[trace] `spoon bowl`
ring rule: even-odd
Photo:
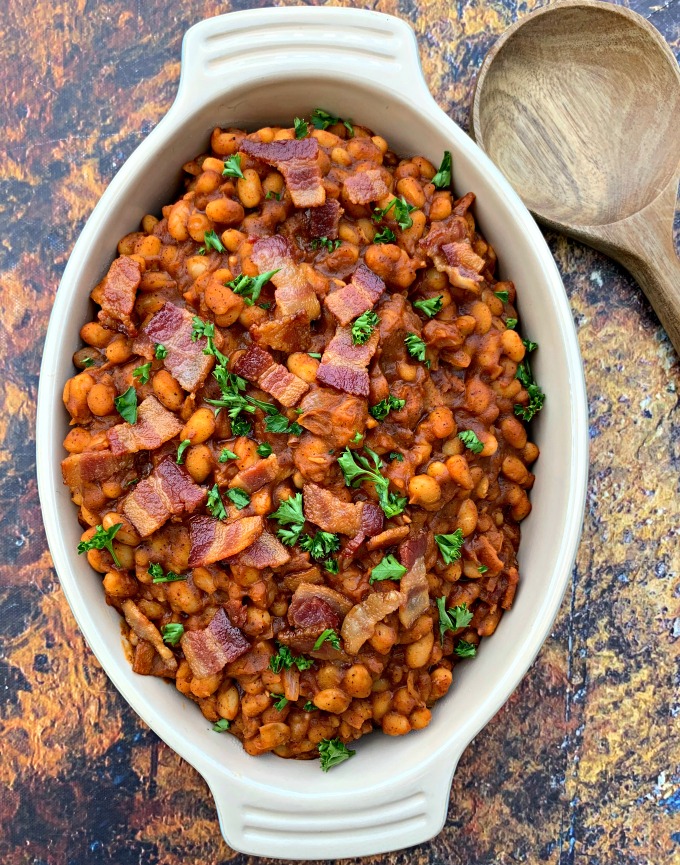
[[[649,298],[675,346],[680,353],[680,267],[671,236],[680,166],[680,73],[672,53],[660,34],[642,17],[625,8],[595,0],[568,0],[536,11],[509,28],[485,57],[475,90],[472,119],[474,137],[507,177],[536,217],[544,223],[601,249],[629,268]]]

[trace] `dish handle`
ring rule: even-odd
[[[408,98],[433,100],[421,70],[418,48],[414,32],[407,23],[393,16],[364,10],[326,7],[288,7],[235,12],[207,19],[191,27],[185,34],[182,49],[181,77],[176,101],[194,106],[238,87],[242,82],[254,84],[275,76],[334,78],[350,85],[358,80],[374,83],[378,81]]]
[[[425,758],[419,772],[407,778],[395,776],[395,784],[365,785],[365,778],[350,790],[333,784],[331,776],[319,775],[318,787],[310,783],[310,793],[291,792],[275,785],[256,785],[244,778],[212,770],[204,775],[215,801],[222,833],[228,844],[237,851],[251,855],[295,859],[335,859],[379,854],[425,842],[440,832],[447,818],[452,779],[461,753],[458,749],[454,755],[439,755],[437,759]],[[350,763],[332,770],[336,773],[362,771],[356,764]]]

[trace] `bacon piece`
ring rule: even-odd
[[[300,583],[295,590],[288,611],[288,620],[291,626],[302,628],[316,626],[321,626],[321,630],[328,628],[337,628],[344,617],[349,612],[353,605],[344,595],[326,586],[308,583]]]
[[[181,638],[180,644],[194,676],[198,678],[204,678],[220,672],[226,664],[236,660],[246,654],[251,649],[250,644],[241,631],[233,625],[224,609],[220,608],[206,628],[202,630],[186,631]]]
[[[261,673],[268,668],[271,655],[271,648],[266,642],[260,641],[255,643],[254,647],[241,658],[228,664],[225,670],[225,674],[230,677],[236,677]]]
[[[353,537],[359,532],[361,525],[361,518],[362,512],[361,503],[349,503],[342,500],[328,491],[313,483],[306,483],[303,488],[304,514],[306,519],[320,527],[323,531],[343,534]]]
[[[311,344],[311,333],[309,317],[303,309],[290,315],[286,315],[279,319],[275,319],[252,325],[249,330],[252,339],[258,346],[265,346],[280,351],[284,351],[289,354],[295,352],[308,350]]]
[[[113,326],[123,331],[129,336],[136,336],[136,328],[131,318],[138,288],[141,280],[141,269],[139,263],[129,256],[121,256],[112,262],[107,274],[91,293],[91,298],[103,308],[98,314],[98,319],[106,326]]]
[[[168,302],[155,314],[142,330],[142,336],[133,345],[133,351],[150,358],[150,344],[161,344],[167,349],[167,355],[164,360],[165,367],[186,391],[193,393],[203,384],[215,361],[214,356],[204,354],[203,350],[208,346],[205,336],[192,341],[193,323],[194,316],[188,311]]]
[[[267,143],[244,139],[239,146],[242,152],[276,167],[283,176],[295,206],[299,208],[317,207],[324,204],[326,195],[317,159],[319,149],[317,140],[312,137],[301,140],[281,140]]]
[[[317,238],[326,237],[332,240],[337,238],[340,217],[344,211],[336,199],[331,199],[321,206],[309,209],[305,214],[310,238]]]
[[[365,502],[361,504],[361,519],[359,532],[345,546],[340,555],[343,558],[349,558],[354,555],[366,538],[374,536],[381,532],[384,522],[384,515],[382,510],[379,505],[373,503]]]
[[[123,601],[121,605],[126,621],[135,634],[152,645],[155,650],[173,671],[177,669],[177,662],[172,651],[165,643],[157,627],[146,617],[132,600],[128,599]]]
[[[128,495],[123,504],[123,511],[142,537],[147,537],[167,522],[170,517],[194,512],[206,500],[206,490],[194,483],[188,473],[183,467],[176,464],[173,458],[169,457],[161,461],[149,477],[141,481]]]
[[[398,546],[398,555],[400,563],[408,569],[412,568],[418,558],[425,557],[428,544],[428,531],[423,531],[408,538]]]
[[[377,349],[380,334],[376,328],[365,345],[353,345],[350,327],[342,327],[337,329],[334,336],[324,352],[317,373],[317,380],[351,394],[359,396],[368,396],[370,383],[367,367]]]
[[[474,202],[476,197],[474,193],[468,192],[454,203],[452,213],[459,216],[465,216],[465,215]]]
[[[133,671],[138,674],[155,676],[167,678],[176,678],[176,662],[174,668],[158,655],[153,646],[141,638],[135,648],[133,664]]]
[[[364,264],[360,264],[355,271],[349,284],[328,294],[324,300],[326,306],[343,326],[348,324],[357,317],[372,308],[385,290],[385,282]]]
[[[368,417],[367,402],[352,395],[321,387],[316,386],[304,396],[299,407],[304,411],[297,419],[298,423],[315,435],[325,439],[331,448],[341,448],[350,442],[356,431],[364,430]]]
[[[257,540],[236,556],[230,559],[228,563],[246,567],[251,567],[260,570],[267,568],[277,568],[287,563],[291,557],[286,549],[275,536],[265,531],[260,536]]]
[[[70,489],[73,496],[79,496],[86,508],[97,508],[103,504],[104,497],[100,490],[103,482],[115,479],[121,480],[123,475],[131,469],[133,460],[131,456],[123,455],[117,455],[110,451],[93,451],[70,455],[63,460],[61,465],[64,482]]]
[[[372,551],[378,549],[383,549],[398,543],[408,536],[410,529],[409,525],[393,527],[378,534],[370,539],[367,543],[367,550]]]
[[[308,281],[303,270],[294,260],[291,246],[286,238],[280,235],[275,235],[258,241],[254,244],[251,258],[259,269],[260,273],[277,270],[270,280],[276,285],[275,297],[278,314],[285,317],[302,311],[306,313],[310,321],[319,317],[321,310],[318,298]]]
[[[464,337],[453,322],[442,322],[434,319],[426,323],[422,331],[422,337],[430,348],[441,350],[457,350],[463,345]]]
[[[380,200],[390,192],[384,181],[381,171],[377,169],[369,169],[369,170],[348,176],[343,183],[343,190],[347,197],[352,203],[361,205]]]
[[[441,248],[441,256],[433,257],[436,269],[447,273],[452,284],[457,287],[478,293],[480,292],[480,283],[484,282],[481,272],[485,266],[484,260],[474,252],[468,240],[444,244]]]
[[[429,585],[427,579],[424,557],[421,555],[400,581],[400,591],[402,599],[400,604],[399,617],[401,624],[406,628],[410,628],[415,622],[429,607]]]
[[[257,346],[251,346],[236,362],[233,367],[233,372],[237,375],[257,383],[261,389],[275,397],[286,407],[293,406],[309,388],[308,384],[298,377],[287,370],[283,365],[276,363],[270,354]]]
[[[284,695],[289,702],[295,702],[300,696],[300,671],[294,667],[291,668],[282,670],[282,681],[284,688]]]
[[[237,473],[229,483],[229,487],[245,489],[249,494],[255,492],[264,486],[276,480],[283,480],[293,472],[293,462],[291,454],[287,451],[279,455],[273,453],[268,457]]]
[[[206,516],[196,516],[191,519],[190,526],[191,549],[189,560],[189,567],[204,566],[236,555],[255,542],[264,530],[264,519],[260,516],[244,517],[228,524]]]
[[[116,455],[127,453],[132,454],[142,450],[154,450],[177,435],[181,431],[183,425],[173,413],[168,410],[153,396],[148,396],[138,407],[137,423],[133,424],[126,422],[117,425],[106,431],[112,453]]]
[[[341,630],[341,634],[346,652],[351,655],[356,655],[366,641],[373,636],[377,624],[399,607],[402,598],[400,592],[395,590],[390,590],[386,592],[373,592],[362,602],[352,607],[345,617]]]
[[[468,226],[466,221],[461,215],[453,215],[443,220],[432,223],[428,234],[420,240],[419,245],[420,250],[426,254],[432,256],[440,251],[442,245],[462,240],[467,237],[468,231]]]

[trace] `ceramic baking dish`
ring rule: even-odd
[[[215,17],[193,26],[184,37],[181,76],[177,97],[169,112],[123,166],[98,203],[75,246],[60,284],[47,335],[39,389],[37,431],[39,489],[48,541],[65,594],[87,642],[120,692],[158,735],[204,776],[215,798],[222,831],[230,846],[249,854],[299,859],[348,857],[380,853],[425,841],[441,830],[447,814],[451,781],[459,756],[477,732],[499,710],[526,671],[550,631],[571,572],[581,527],[588,465],[586,400],[579,352],[568,302],[553,259],[534,221],[506,180],[474,143],[437,107],[422,76],[414,34],[406,23],[388,15],[348,9],[299,7],[254,10]],[[325,775],[316,761],[286,761],[273,756],[249,757],[235,737],[214,734],[197,707],[162,680],[134,675],[121,649],[119,613],[105,605],[99,577],[75,551],[81,531],[60,472],[67,418],[60,399],[64,381],[73,373],[71,355],[79,346],[79,328],[87,318],[88,294],[107,269],[119,238],[138,227],[142,215],[159,211],[178,189],[181,165],[205,148],[211,129],[218,124],[253,128],[273,124],[291,125],[293,116],[308,116],[317,105],[375,129],[403,155],[423,154],[437,164],[445,148],[453,153],[455,191],[477,193],[476,215],[482,231],[498,252],[502,276],[517,282],[522,332],[541,343],[533,368],[548,397],[533,429],[541,450],[530,516],[524,523],[520,553],[521,581],[515,605],[473,662],[457,666],[452,691],[434,709],[431,726],[397,740],[377,733],[358,742],[356,757]]]

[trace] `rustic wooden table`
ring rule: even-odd
[[[0,155],[2,225],[0,319],[0,466],[0,860],[6,865],[217,865],[256,861],[230,850],[221,839],[211,798],[201,778],[151,733],[119,696],[82,640],[61,591],[45,544],[36,487],[33,430],[41,348],[54,293],[73,242],[103,189],[131,151],[162,117],[176,93],[182,32],[196,21],[225,11],[267,5],[258,1],[185,0],[180,4],[133,0],[18,0],[3,9],[0,50],[5,66],[0,98],[5,127]],[[584,533],[574,577],[553,633],[515,695],[464,753],[455,777],[446,829],[428,845],[365,862],[470,865],[525,863],[608,865],[663,865],[680,862],[680,754],[678,684],[680,598],[680,429],[678,360],[635,284],[615,264],[575,242],[547,235],[571,301],[585,363],[591,414],[591,476]],[[439,104],[466,128],[474,78],[485,52],[504,28],[535,5],[513,0],[369,0],[344,4],[379,9],[408,19],[417,31],[426,75]],[[631,0],[633,5],[680,49],[680,0]]]

